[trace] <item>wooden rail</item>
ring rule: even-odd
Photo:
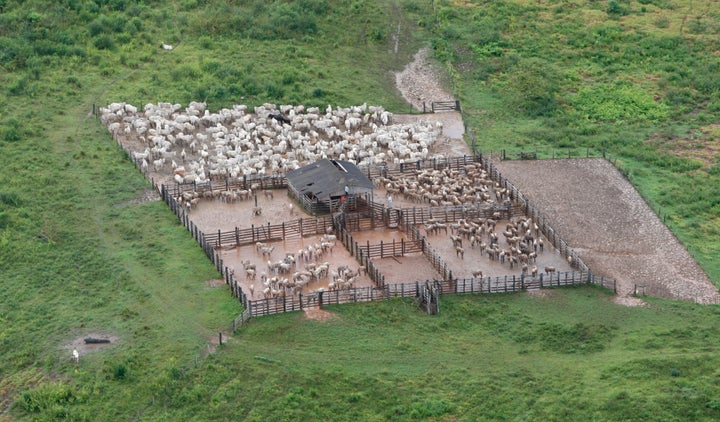
[[[451,101],[436,101],[431,103],[431,108],[433,112],[444,111],[461,111],[460,102],[459,100],[453,100]]]
[[[327,216],[312,218],[301,218],[296,220],[273,225],[270,224],[257,226],[253,225],[249,228],[241,229],[237,227],[233,230],[224,232],[219,230],[215,232],[205,234],[205,241],[216,248],[229,248],[263,242],[284,240],[290,238],[298,238],[318,234],[322,234],[326,233],[326,228],[333,225],[332,217]]]

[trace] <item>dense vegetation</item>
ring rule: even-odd
[[[409,110],[394,89],[389,72],[398,69],[426,42],[446,65],[480,149],[537,149],[545,154],[568,147],[608,151],[626,167],[643,194],[670,216],[671,225],[717,284],[720,274],[717,260],[720,201],[717,146],[720,99],[718,71],[718,10],[683,0],[514,2],[311,0],[296,1],[102,0],[0,0],[0,281],[3,291],[0,301],[0,418],[97,420],[158,419],[525,419],[717,419],[720,415],[717,308],[655,300],[646,309],[614,306],[606,293],[590,288],[555,291],[546,296],[445,297],[440,317],[428,318],[403,301],[331,308],[337,317],[325,322],[306,321],[300,313],[259,319],[237,333],[228,345],[207,356],[207,342],[228,327],[241,308],[224,290],[205,283],[218,275],[162,202],[134,203],[149,186],[90,113],[93,104],[207,101],[213,109],[237,103],[381,104],[396,112]],[[88,332],[119,336],[118,343],[73,365],[64,346]],[[159,48],[162,42],[175,46],[170,53]]]

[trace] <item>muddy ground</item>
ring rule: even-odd
[[[295,254],[306,246],[320,243],[320,236],[309,236],[305,238],[273,242],[265,242],[266,245],[275,247],[270,258],[264,257],[257,251],[255,245],[248,245],[237,248],[223,249],[219,252],[225,266],[235,270],[235,277],[245,293],[253,300],[264,298],[262,291],[263,287],[260,278],[260,273],[264,271],[270,277],[277,275],[268,270],[267,260],[274,262],[283,259],[287,253]],[[354,271],[358,270],[359,264],[344,247],[340,242],[337,242],[331,253],[326,254],[315,262],[320,263],[327,262],[331,264],[330,271],[336,270],[340,266],[347,266]],[[301,292],[305,294],[320,289],[327,290],[330,279],[326,278],[314,281],[303,287]],[[240,261],[249,261],[257,266],[257,274],[255,280],[248,279]],[[363,273],[352,287],[368,287],[374,285],[367,275]],[[290,274],[280,275],[282,277],[291,278],[292,272],[304,270],[305,262],[299,259],[291,270]],[[250,285],[254,285],[254,294],[251,295]]]

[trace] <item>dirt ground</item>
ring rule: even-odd
[[[518,265],[510,269],[509,262],[503,263],[490,260],[486,254],[481,255],[479,247],[471,248],[468,241],[463,240],[464,258],[458,256],[451,240],[448,235],[443,233],[427,236],[432,248],[439,254],[453,272],[453,278],[472,278],[472,272],[477,270],[482,271],[484,277],[490,276],[492,277],[508,275],[521,275],[521,269]],[[535,264],[529,264],[529,270],[534,265],[538,267],[538,273],[542,273],[545,266],[555,267],[558,272],[572,271],[571,267],[560,253],[550,246],[546,246],[543,251],[538,250],[538,256]],[[501,249],[510,249],[503,235],[498,238],[498,244]],[[509,222],[500,220],[497,227],[503,227]],[[543,236],[545,245],[549,243]]]
[[[482,271],[484,276],[521,275],[521,268],[517,267],[510,269],[509,264],[492,261],[486,255],[481,255],[479,248],[471,249],[467,240],[464,245],[464,258],[460,258],[457,254],[449,236],[442,233],[426,236],[431,246],[441,257],[453,271],[453,276],[459,278],[470,278],[473,271],[478,270]],[[401,239],[408,239],[405,233],[396,229],[389,229],[379,228],[374,230],[358,231],[351,232],[353,239],[362,246],[368,242],[372,245],[380,244],[381,239],[391,250],[393,239],[396,243],[398,249]],[[539,251],[536,263],[529,266],[536,265],[541,273],[545,266],[554,266],[558,272],[572,271],[571,267],[560,253],[551,246],[546,246],[543,252]],[[426,271],[436,274],[435,270],[430,266],[426,259],[421,260],[428,263],[428,267],[417,268],[413,265],[422,265],[412,260],[410,266],[406,265],[407,258],[397,258],[404,267],[402,274],[408,274],[408,281],[423,280],[428,278]],[[396,262],[391,258],[384,258],[378,268],[385,273],[385,269],[392,270],[400,263]],[[396,277],[386,272],[386,282],[397,283],[400,277]],[[502,236],[499,240],[499,247],[506,249],[510,247]],[[497,227],[503,227],[508,221],[499,221]],[[543,237],[545,245],[550,243]]]
[[[262,192],[257,196],[258,206],[262,207],[262,214],[257,216],[251,213],[255,203],[254,199],[227,203],[217,200],[201,199],[197,206],[190,213],[190,217],[200,230],[207,233],[220,231],[231,231],[236,227],[243,228],[273,224],[296,220],[300,218],[316,218],[295,206],[287,193],[287,189],[275,189],[273,193],[273,199],[266,198]],[[293,203],[293,210],[289,208]]]
[[[260,275],[263,271],[270,277],[276,275],[268,271],[267,264],[268,259],[257,252],[255,245],[248,245],[237,248],[219,250],[219,252],[225,266],[235,270],[235,277],[245,293],[253,300],[262,299],[262,284],[260,280]],[[275,247],[269,261],[275,262],[284,258],[288,252],[295,254],[306,246],[320,243],[320,236],[310,236],[300,239],[272,242],[266,242],[266,245]],[[340,266],[345,265],[355,271],[359,268],[359,263],[344,247],[339,241],[330,253],[317,260],[318,264],[325,262],[330,263],[330,273]],[[328,289],[329,277],[309,283],[303,289],[301,293],[305,294],[320,289]],[[255,281],[248,279],[241,263],[245,259],[256,265],[257,272]],[[367,275],[363,273],[355,282],[354,287],[368,287],[374,285]],[[291,274],[279,275],[283,277],[291,278],[292,272],[304,270],[306,262],[298,261],[295,268],[291,270]],[[254,285],[254,295],[250,294],[250,285]]]
[[[429,262],[421,253],[417,253],[395,258],[385,258],[381,259],[377,258],[373,259],[373,262],[381,273],[385,276],[385,284],[396,284],[436,279],[440,279],[440,275]]]
[[[77,350],[80,357],[89,353],[92,353],[114,345],[119,341],[119,337],[115,335],[104,334],[95,332],[90,332],[77,337],[67,344],[62,347],[67,350],[67,357],[70,361],[72,356],[71,354],[72,350]],[[106,339],[111,341],[108,343],[85,343],[84,338]]]
[[[702,303],[720,303],[719,292],[695,261],[632,186],[606,159],[558,159],[531,161],[506,161],[497,163],[498,170],[524,193],[535,206],[542,210],[551,226],[574,248],[595,274],[617,279],[618,293],[622,297],[632,294],[636,285],[645,287],[645,294]]]

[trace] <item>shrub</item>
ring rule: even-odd
[[[103,25],[100,19],[99,18],[94,20],[88,24],[88,31],[90,35],[94,37],[103,33],[104,29]]]
[[[221,67],[221,63],[217,61],[213,60],[210,60],[205,62],[201,65],[203,72],[210,74],[217,74],[219,70]]]
[[[669,22],[668,18],[663,16],[664,17],[659,17],[654,23],[657,28],[659,28],[664,29],[669,27]]]
[[[8,213],[4,212],[0,212],[0,229],[4,229],[12,225],[11,221],[10,216]]]
[[[54,411],[56,415],[62,417],[62,407],[66,405],[74,402],[76,398],[71,389],[65,385],[56,383],[54,384],[44,384],[23,393],[20,402],[23,409],[30,413],[39,413],[48,410]]]
[[[641,87],[624,83],[617,84],[599,84],[590,88],[582,88],[572,100],[574,107],[589,119],[599,121],[608,121],[629,120],[633,121],[644,120],[656,120],[667,117],[669,113],[668,107],[662,102],[656,102],[652,95],[644,91]]]
[[[199,44],[201,48],[206,49],[212,49],[214,45],[213,40],[211,37],[205,36],[203,36],[199,38]]]
[[[452,404],[441,399],[439,400],[430,400],[419,403],[413,403],[410,413],[410,416],[414,419],[419,419],[436,418],[452,412],[454,408]]]
[[[271,82],[269,82],[265,84],[264,89],[266,94],[268,98],[277,100],[282,98],[284,95],[284,89],[278,86]]]
[[[113,379],[116,380],[120,381],[126,379],[127,375],[127,368],[124,364],[120,363],[117,363],[113,368]]]
[[[608,3],[607,13],[611,15],[623,16],[628,14],[628,7],[622,4],[616,0],[610,0]]]
[[[98,49],[103,50],[115,50],[115,44],[113,40],[109,35],[104,34],[101,35],[93,41],[93,45]]]
[[[371,37],[373,41],[379,42],[383,42],[387,39],[387,35],[384,30],[381,26],[377,26],[373,29]]]
[[[512,105],[531,116],[545,116],[552,115],[557,107],[557,97],[560,91],[560,74],[553,65],[539,58],[524,59],[510,69],[507,76],[503,82],[502,86],[507,101]]]
[[[7,87],[7,94],[14,96],[24,95],[28,88],[29,82],[28,77],[22,76],[11,82]],[[15,141],[19,140],[19,135],[15,135],[17,132],[11,128],[7,128],[4,135],[4,140],[9,141]]]
[[[260,92],[260,88],[257,82],[254,78],[248,77],[247,77],[243,80],[242,85],[242,87],[245,93],[245,95],[250,95],[250,96],[259,94]]]
[[[707,32],[708,28],[708,24],[699,17],[698,18],[687,21],[687,27],[689,32],[693,34],[701,34]]]
[[[20,200],[18,195],[14,192],[4,192],[0,191],[0,203],[4,204],[9,206],[16,207],[20,205]]]

